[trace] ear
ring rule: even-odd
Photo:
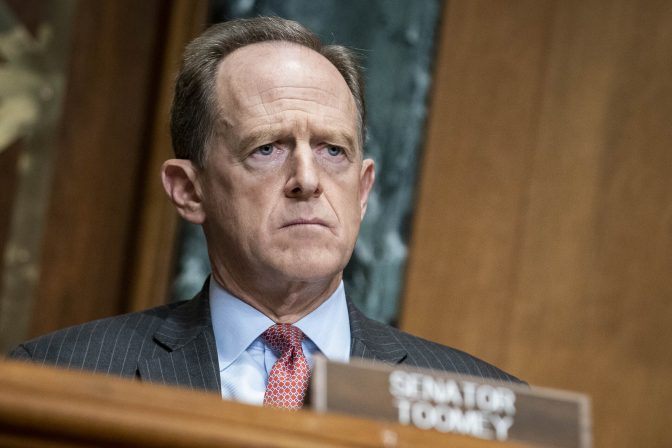
[[[181,217],[190,222],[196,224],[202,224],[205,220],[205,214],[202,201],[202,193],[198,177],[198,170],[191,161],[180,159],[169,159],[162,165],[161,176],[164,189],[177,210]]]
[[[360,177],[360,197],[361,219],[363,219],[366,211],[369,195],[375,180],[375,162],[371,159],[363,159]]]

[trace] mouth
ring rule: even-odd
[[[297,226],[314,226],[329,227],[325,221],[318,218],[298,218],[287,222],[281,226],[285,228]]]

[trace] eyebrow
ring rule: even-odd
[[[248,149],[257,145],[274,142],[278,140],[278,135],[282,134],[281,126],[270,125],[259,130],[250,132],[239,139],[238,143],[238,147],[244,150]],[[322,136],[322,138],[334,144],[345,144],[355,152],[357,152],[357,143],[358,139],[354,136],[346,132],[339,131],[330,127],[318,127],[316,134]]]
[[[248,133],[238,140],[238,148],[245,150],[258,145],[275,141],[277,133],[274,132],[273,133],[269,126],[263,129],[264,130],[255,131]]]

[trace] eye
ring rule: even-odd
[[[262,156],[269,156],[273,154],[274,149],[272,144],[266,144],[256,148],[255,153],[256,153]]]
[[[343,148],[336,146],[328,146],[327,149],[327,153],[331,156],[336,157],[342,155],[344,152]]]

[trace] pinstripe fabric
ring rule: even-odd
[[[221,392],[218,360],[210,313],[207,281],[202,291],[192,300],[163,306],[140,312],[95,321],[58,331],[21,344],[10,353],[11,358],[73,369],[85,370],[140,379],[144,381],[208,390],[217,393]],[[519,380],[489,364],[460,351],[418,338],[367,318],[348,300],[351,334],[351,356],[392,364],[400,364],[417,367],[430,368],[482,377],[515,382]]]
[[[134,378],[154,383],[178,385],[192,388],[220,391],[220,380],[215,342],[210,317],[207,281],[206,286],[193,300],[159,307],[141,312],[99,320],[55,332],[21,344],[10,353],[11,358],[73,369],[85,370]]]
[[[503,371],[488,363],[461,351],[414,336],[389,326],[367,318],[348,299],[348,305],[351,329],[351,357],[368,359],[394,365],[398,364],[413,367],[427,368],[490,379],[494,379],[502,381],[520,383],[519,379]]]

